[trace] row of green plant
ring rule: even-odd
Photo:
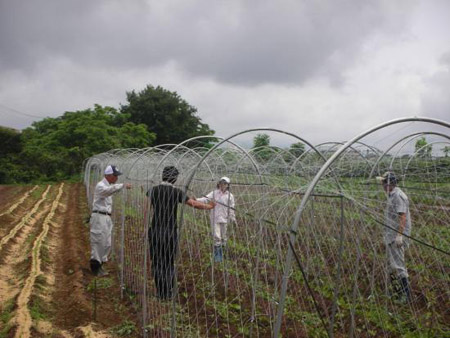
[[[425,284],[417,284],[425,294],[430,310],[413,313],[406,307],[401,310],[393,308],[394,313],[401,311],[412,317],[417,323],[390,316],[385,316],[387,310],[383,299],[384,289],[377,283],[374,295],[364,292],[351,299],[342,295],[338,300],[338,320],[334,330],[348,330],[339,326],[339,322],[350,323],[351,313],[359,320],[364,322],[364,327],[373,337],[384,331],[414,336],[413,329],[419,337],[424,332],[433,332],[437,337],[446,331],[442,315],[436,308],[437,290]],[[241,242],[244,237],[242,230],[256,232],[260,225],[255,217],[273,217],[267,222],[263,222],[266,234],[273,238],[284,232],[282,244],[284,254],[287,248],[288,227],[280,227],[279,214],[275,217],[277,210],[283,210],[292,217],[302,197],[298,195],[286,200],[284,194],[268,194],[264,199],[265,213],[259,213],[256,209],[253,215],[245,213],[245,208],[237,208],[238,223],[229,242],[229,248],[234,254],[235,259],[249,261],[245,264],[227,265],[228,273],[241,281],[249,290],[256,284],[249,273],[256,256],[260,253],[260,264],[265,266],[268,271],[280,270],[280,262],[277,258],[275,248],[269,247],[273,251],[261,249],[259,241]],[[352,200],[344,199],[344,221],[354,229],[363,229],[360,248],[369,248],[374,239],[366,236],[375,233],[382,242],[382,209],[379,209],[376,218],[358,205],[354,200],[363,199],[367,209],[379,208],[386,198],[379,184],[366,190],[363,179],[354,187],[349,180],[344,179],[341,188],[351,194]],[[341,199],[329,197],[313,197],[307,208],[314,208],[315,212],[311,213],[305,211],[298,236],[300,241],[313,235],[305,225],[313,224],[316,229],[325,231],[323,236],[316,238],[316,245],[322,247],[324,258],[337,252]],[[206,271],[211,268],[211,251],[210,226],[207,214],[200,216],[186,209],[184,215],[182,243],[198,243],[196,250],[201,252],[203,267],[186,261],[186,255],[181,255],[181,264],[186,264],[190,279],[201,294],[209,294],[212,290],[207,280],[202,279]],[[432,277],[433,285],[440,283],[445,286],[446,281],[439,269],[440,265],[433,250],[417,250],[418,255],[408,260],[412,274],[420,273],[419,282]],[[319,336],[324,332],[317,313],[309,301],[309,312],[299,306],[298,299],[289,296],[286,309],[286,319],[304,318],[298,325],[306,326],[311,335]],[[443,209],[429,214],[421,213],[413,214],[416,224],[416,234],[419,238],[428,239],[442,232],[445,239],[445,224],[432,224],[436,217],[445,219],[446,214]],[[332,301],[335,281],[329,278],[337,272],[332,269],[319,284],[313,277],[312,290],[328,302]],[[239,197],[241,204],[252,205],[259,189],[273,191],[270,187],[254,187],[254,196],[250,193],[253,188],[243,187],[236,187],[234,191],[243,193]],[[364,252],[364,264],[368,267],[384,260],[384,253],[379,242],[374,251]],[[211,311],[218,312],[222,318],[229,310],[229,300],[214,299],[213,303],[207,298],[206,307]],[[346,262],[342,267],[351,271],[352,261],[357,256],[356,247],[347,244],[343,257]],[[296,283],[300,294],[306,294],[300,271],[295,267],[291,277]],[[257,282],[258,297],[264,300],[272,299],[277,290],[260,292],[264,287]],[[325,262],[317,257],[310,258],[309,265],[310,272],[321,268]],[[419,202],[432,206],[435,198],[428,199],[426,194],[421,194]],[[426,190],[428,183],[408,182],[408,184]],[[344,276],[340,284],[352,286],[356,283]],[[195,333],[199,330],[187,316],[186,323]],[[226,325],[243,325],[232,315],[228,315],[233,321]],[[136,210],[128,210],[127,214],[136,218]],[[421,225],[424,216],[428,216],[426,226]],[[342,288],[343,294],[350,294],[351,289]],[[448,183],[440,183],[440,189],[445,189]],[[367,302],[366,297],[374,298],[378,301]],[[223,273],[220,265],[214,268]],[[267,212],[267,206],[271,207],[273,212]],[[334,184],[330,181],[330,186],[336,189]],[[374,290],[365,286],[364,290]],[[354,330],[362,330],[358,325]],[[300,250],[304,259],[306,254]],[[423,265],[429,267],[425,272]],[[351,239],[350,231],[346,236]],[[331,252],[326,248],[335,248]],[[328,237],[331,232],[335,237]]]
[[[387,319],[380,315],[386,313],[386,309],[382,301],[380,301],[362,309],[358,314],[364,318],[369,318],[373,326],[372,332],[374,337],[380,330],[386,330],[386,328],[394,334],[407,333],[412,336],[411,330],[424,330],[425,328],[421,323],[427,320],[419,320],[416,325],[411,326],[411,321],[403,321],[397,318],[388,324]],[[252,246],[256,244],[251,242],[240,246],[233,242],[230,245],[230,249],[237,250],[242,250],[246,253],[252,255],[258,250]],[[332,296],[332,284],[326,284],[320,285],[314,285],[316,291],[322,295],[328,295],[330,300]],[[353,218],[352,222],[358,220],[362,223],[371,223],[360,219],[362,215],[358,212],[349,215],[346,211],[346,218]],[[434,262],[436,258],[432,251],[423,251],[429,253],[428,258],[426,255],[421,257],[422,261]],[[248,268],[241,271],[235,271],[234,274],[245,281],[248,274]],[[438,325],[429,329],[438,334],[442,334],[444,329]],[[379,252],[377,257],[371,258],[381,262],[384,259],[383,252]],[[346,299],[338,300],[339,308],[345,309]],[[301,281],[302,277],[297,271],[292,277],[294,280]],[[273,256],[272,259],[267,261],[263,260],[261,262],[269,265],[274,263]],[[291,309],[287,308],[286,313],[295,313],[295,309]],[[430,316],[431,312],[425,312],[423,315],[425,319]],[[358,304],[364,304],[364,298],[358,299]],[[431,265],[429,273],[434,273]],[[323,205],[321,205],[317,208],[322,211]],[[442,274],[435,277],[443,279]],[[435,319],[439,317],[439,314],[434,314]],[[321,238],[321,242],[326,248],[326,245]],[[430,295],[437,291],[430,290]],[[415,268],[413,265],[411,269],[413,272]],[[433,306],[431,301],[428,306]],[[409,309],[404,309],[410,314]],[[345,279],[341,282],[345,285]],[[431,233],[430,228],[428,232]],[[430,296],[430,299],[434,298]],[[415,320],[419,319],[415,317]]]

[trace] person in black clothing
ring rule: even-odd
[[[153,210],[152,224],[149,230],[149,243],[152,271],[157,291],[158,298],[165,300],[172,298],[172,293],[174,281],[174,263],[177,250],[178,241],[177,226],[177,211],[179,203],[184,203],[194,208],[206,210],[214,208],[215,203],[213,202],[207,204],[199,202],[194,199],[190,198],[181,190],[173,186],[177,179],[179,174],[178,170],[173,166],[168,166],[163,169],[161,184],[150,189],[147,193],[151,205]]]

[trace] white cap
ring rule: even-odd
[[[230,182],[230,178],[223,176],[225,177],[222,177],[219,181],[219,182],[224,181],[228,184],[230,184],[231,180]]]
[[[378,176],[375,178],[379,181],[380,181],[391,184],[397,184],[398,181],[394,173],[389,171],[383,174],[383,176]]]
[[[118,176],[122,174],[116,166],[112,165],[108,165],[105,170],[104,173],[105,175],[109,175],[114,174],[112,175]]]

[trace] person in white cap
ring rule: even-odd
[[[111,238],[113,223],[111,219],[112,205],[112,195],[125,187],[128,189],[131,188],[131,184],[116,184],[118,176],[122,174],[116,166],[112,165],[108,165],[104,172],[104,178],[96,185],[94,193],[92,211],[90,219],[90,236],[91,252],[90,267],[93,274],[97,276],[104,276],[108,274],[101,266],[108,261],[108,256],[111,249]]]
[[[389,265],[391,284],[396,295],[401,300],[410,301],[410,287],[408,277],[409,277],[405,263],[405,250],[409,245],[409,238],[403,235],[411,236],[411,220],[409,208],[409,201],[407,195],[397,186],[398,180],[393,172],[386,172],[384,175],[377,178],[382,184],[384,190],[388,196],[385,212],[385,222],[384,241],[386,246],[387,260]]]
[[[235,211],[235,200],[233,194],[229,191],[231,180],[227,177],[222,177],[218,182],[215,190],[214,190],[202,198],[197,198],[197,201],[204,202],[213,201],[217,204],[211,211],[210,216],[214,242],[214,262],[220,262],[223,260],[223,249],[226,245],[227,241],[227,224],[230,222],[236,222]]]

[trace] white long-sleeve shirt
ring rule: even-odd
[[[112,195],[119,191],[123,188],[123,184],[110,184],[105,177],[102,181],[98,182],[96,186],[94,191],[93,204],[93,208],[92,210],[104,212],[111,213],[112,209]]]
[[[215,189],[215,190],[211,192],[205,197],[199,198],[195,200],[205,203],[211,202],[211,200],[217,203],[215,207],[210,211],[211,222],[215,224],[220,223],[228,223],[228,221],[236,221],[235,212],[235,203],[233,194],[228,191],[223,192],[219,189]]]

